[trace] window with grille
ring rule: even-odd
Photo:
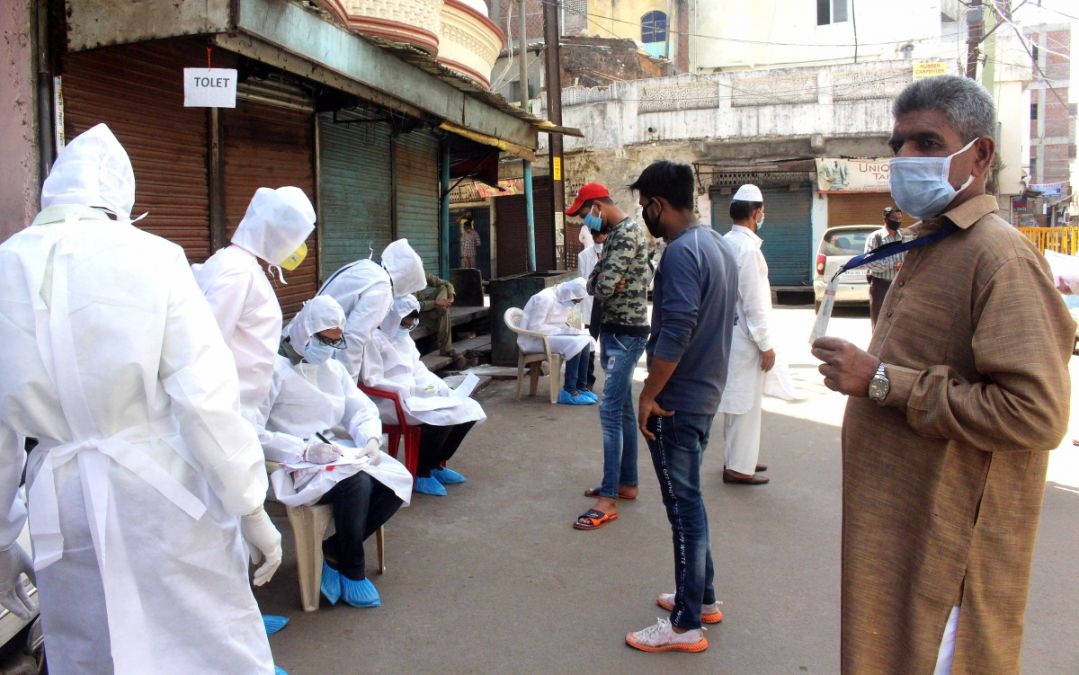
[[[641,20],[642,42],[646,44],[664,42],[667,40],[668,18],[664,12],[658,11],[652,11],[644,15]]]

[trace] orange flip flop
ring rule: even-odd
[[[594,530],[602,527],[609,522],[617,520],[618,516],[617,513],[606,513],[594,509],[590,509],[581,515],[573,525],[574,528],[580,530]]]

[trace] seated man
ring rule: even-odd
[[[590,405],[598,402],[598,398],[592,391],[588,379],[588,366],[592,359],[594,340],[586,331],[571,326],[568,322],[569,311],[575,304],[580,304],[587,295],[585,278],[577,278],[545,289],[532,296],[524,307],[521,328],[546,334],[552,350],[560,354],[566,362],[564,386],[557,403],[571,405]],[[544,348],[542,340],[537,337],[520,335],[516,338],[522,353],[540,353]],[[549,377],[558,377],[558,373],[551,372]]]
[[[451,356],[455,354],[452,339],[452,327],[450,309],[454,303],[455,291],[453,284],[430,273],[426,273],[426,288],[417,292],[415,295],[420,307],[420,325],[432,330],[436,335],[440,355]]]
[[[403,465],[379,450],[382,431],[376,407],[358,388],[342,363],[332,358],[334,351],[344,347],[343,330],[345,315],[339,304],[330,296],[318,296],[307,302],[289,326],[275,363],[270,394],[259,410],[257,428],[266,458],[285,465],[270,476],[274,497],[288,506],[332,504],[336,533],[323,543],[324,561],[321,592],[334,605],[340,598],[353,607],[378,607],[381,603],[378,592],[366,577],[363,541],[380,528],[411,496],[412,477]]]
[[[374,331],[365,354],[361,378],[365,385],[398,393],[409,425],[422,425],[415,490],[420,493],[435,496],[447,496],[445,485],[458,484],[467,481],[463,475],[441,465],[452,457],[471,428],[487,418],[479,403],[468,397],[459,398],[452,395],[445,382],[426,368],[409,333],[419,323],[419,302],[411,295],[396,300],[379,328]],[[378,405],[383,423],[398,424],[395,408],[390,400],[382,399]],[[414,410],[411,405],[416,398],[438,397],[439,401],[427,401],[424,410]]]

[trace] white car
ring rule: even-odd
[[[880,226],[867,224],[830,227],[826,230],[818,247],[815,266],[814,288],[815,306],[819,309],[828,282],[840,267],[854,256],[863,253],[866,241]],[[844,272],[840,277],[834,304],[869,304],[869,289],[865,266]]]

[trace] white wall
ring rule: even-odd
[[[732,70],[815,63],[853,62],[855,55],[855,24],[857,28],[858,62],[906,58],[923,59],[961,56],[960,44],[965,37],[964,19],[955,0],[886,1],[882,0],[847,0],[847,21],[817,26],[816,0],[772,0],[768,2],[747,2],[743,0],[699,0],[696,4],[696,20],[691,22],[697,37],[691,38],[691,71]]]

